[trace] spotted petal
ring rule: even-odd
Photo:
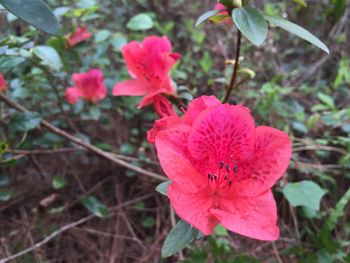
[[[276,224],[277,218],[277,211],[276,204],[271,191],[268,191],[257,197],[246,198],[222,199],[220,203],[220,209],[211,209],[210,211],[220,222],[223,226],[232,231],[241,235],[260,240],[276,240],[279,236],[279,229]]]
[[[292,150],[291,142],[287,134],[274,128],[264,126],[256,127],[256,143],[254,153],[248,160],[238,166],[243,168],[238,171],[237,177],[238,181],[233,184],[235,191],[243,195],[250,196],[257,195],[271,188],[280,177],[284,174],[288,167],[291,158]]]

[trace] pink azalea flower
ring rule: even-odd
[[[277,214],[276,203],[270,189],[285,172],[290,162],[292,149],[291,143],[287,134],[274,128],[263,126],[256,127],[249,110],[242,106],[223,104],[213,96],[209,97],[203,96],[193,101],[184,116],[175,120],[174,117],[163,118],[159,122],[168,122],[154,135],[158,158],[165,173],[172,182],[168,191],[170,202],[179,217],[186,221],[207,235],[211,234],[216,226],[220,223],[229,230],[248,237],[261,240],[276,240],[279,236],[279,229],[277,225]]]
[[[83,98],[84,100],[89,101],[94,103],[97,101],[102,100],[106,97],[107,91],[106,87],[104,83],[104,79],[102,71],[98,69],[92,69],[85,73],[77,73],[73,74],[72,79],[75,85],[75,86],[66,89],[65,95],[66,99],[70,104],[74,104],[78,102],[79,98]]]
[[[218,23],[222,22],[227,25],[232,25],[233,23],[230,15],[226,8],[222,3],[218,2],[217,1],[214,5],[214,10],[220,10],[222,11],[217,15],[210,19],[212,20],[210,21]]]
[[[7,89],[7,83],[3,75],[0,73],[0,92],[4,92],[5,93]]]
[[[69,37],[67,41],[68,41],[68,46],[72,48],[73,47],[77,45],[79,43],[91,38],[92,36],[92,34],[88,31],[86,27],[80,26],[82,27],[78,27],[75,32],[72,33]]]
[[[171,94],[175,93],[169,73],[176,62],[180,57],[180,55],[176,53],[171,53],[172,47],[170,42],[167,37],[148,36],[150,37],[145,38],[141,44],[135,41],[130,42],[122,48],[122,53],[128,68],[130,75],[132,79],[117,83],[114,87],[112,92],[114,96],[121,96],[125,95],[130,96],[144,96],[137,108],[141,108],[152,103],[155,96],[162,93],[165,94]]]
[[[168,99],[163,96],[159,95],[155,95],[153,99],[153,105],[155,109],[156,112],[160,118],[176,115],[176,113],[174,109]]]
[[[223,10],[219,13],[222,15],[229,15],[229,13],[226,8],[225,5],[221,4],[223,3],[217,2],[214,4],[214,10]]]

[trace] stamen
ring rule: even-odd
[[[208,179],[212,178],[211,177],[211,174],[209,172],[208,174]]]
[[[231,171],[230,170],[229,165],[227,163],[225,166],[227,172]]]
[[[219,168],[222,169],[224,165],[224,162],[222,160],[219,165]]]
[[[233,166],[233,172],[235,172],[236,173],[238,169],[238,167],[237,166]]]

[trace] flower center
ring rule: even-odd
[[[208,173],[207,178],[208,176],[208,183],[211,189],[213,194],[218,195],[224,194],[228,192],[231,188],[233,183],[234,175],[238,172],[238,168],[235,164],[231,165],[222,161],[219,164],[217,171],[214,173]]]

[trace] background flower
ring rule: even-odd
[[[129,71],[129,73],[133,79],[117,83],[113,89],[113,96],[120,96],[126,95],[131,96],[144,96],[137,108],[141,108],[153,102],[154,95],[155,96],[162,93],[167,94],[173,94],[175,91],[169,73],[176,62],[180,57],[180,55],[176,53],[171,53],[172,47],[170,42],[167,37],[150,36],[145,38],[141,44],[135,41],[130,42],[122,48],[122,53]]]
[[[106,97],[107,91],[104,82],[103,74],[101,70],[97,69],[92,69],[85,73],[77,73],[73,74],[72,79],[75,85],[75,86],[66,89],[65,95],[67,100],[70,104],[76,104],[80,97],[87,101],[94,102],[104,99]]]

